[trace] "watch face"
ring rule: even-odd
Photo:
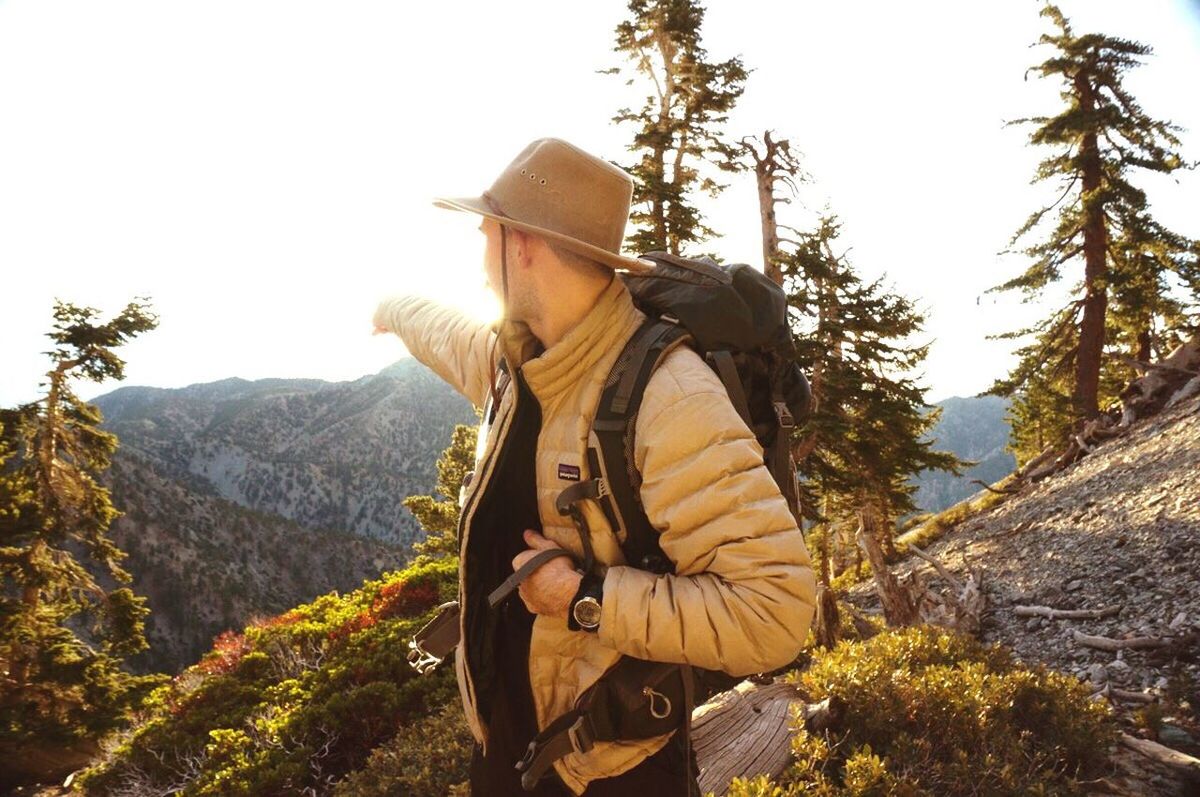
[[[601,615],[601,604],[593,597],[588,596],[583,598],[576,602],[573,611],[576,622],[581,626],[589,629],[596,628],[599,623]]]

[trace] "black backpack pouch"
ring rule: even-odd
[[[590,715],[597,740],[641,739],[659,736],[681,726],[686,697],[684,689],[682,668],[678,664],[648,661],[624,655],[594,684],[578,697],[575,708]]]
[[[531,741],[525,755],[517,766],[524,790],[532,790],[557,759],[574,752],[583,753],[590,751],[596,742],[653,738],[677,730],[687,733],[693,699],[692,670],[685,665],[650,661],[624,655],[577,698],[574,709],[557,718]]]

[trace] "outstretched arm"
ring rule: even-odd
[[[676,565],[675,575],[660,575],[628,566],[610,567],[605,577],[599,638],[624,654],[652,660],[677,662],[744,675],[772,670],[790,663],[799,653],[815,613],[815,577],[803,537],[775,481],[763,463],[763,449],[734,408],[720,381],[692,350],[680,346],[653,374],[635,427],[635,461],[643,480],[639,493],[651,524],[659,531],[662,550]],[[697,363],[682,362],[692,356]]]
[[[477,321],[455,309],[428,298],[412,295],[399,295],[384,299],[377,307],[373,321],[377,333],[382,330],[394,333],[400,337],[411,354],[441,377],[476,406],[483,407],[489,387],[489,378],[498,364],[492,357],[495,334],[490,324]]]

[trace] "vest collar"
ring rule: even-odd
[[[519,367],[533,395],[543,404],[585,377],[602,356],[624,338],[637,312],[632,298],[622,278],[614,272],[613,277],[590,310],[554,345],[546,350],[524,321],[498,320],[492,327],[498,334],[502,352],[509,365]]]

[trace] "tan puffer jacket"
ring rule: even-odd
[[[803,538],[775,482],[763,463],[763,450],[730,401],[718,377],[693,349],[678,345],[666,355],[648,383],[635,428],[635,462],[643,478],[639,493],[650,522],[661,533],[660,546],[677,567],[675,575],[659,575],[625,566],[619,543],[596,501],[582,502],[597,561],[605,570],[599,633],[569,630],[563,618],[536,617],[530,645],[529,676],[539,729],[573,708],[575,699],[623,654],[747,675],[787,665],[798,653],[814,616],[815,578]],[[614,277],[592,309],[559,342],[535,357],[539,343],[523,322],[483,324],[433,300],[401,295],[381,302],[374,323],[396,332],[413,355],[480,408],[488,395],[494,336],[500,334],[499,348],[513,368],[519,366],[542,411],[542,427],[535,447],[538,508],[544,535],[581,557],[579,534],[569,517],[559,516],[554,504],[558,493],[575,482],[560,479],[560,463],[576,467],[584,480],[590,478],[586,455],[589,427],[605,378],[622,347],[644,318],[621,279]],[[663,747],[671,734],[647,740],[599,743],[586,754],[572,753],[554,764],[569,788],[581,794],[590,780],[622,773]],[[481,428],[474,476],[466,492],[459,529],[461,550],[466,552],[476,506],[494,475],[491,468],[513,418],[516,389],[505,390],[492,426]],[[456,668],[462,700],[473,735],[486,747],[486,730],[479,718],[466,655],[457,655]],[[468,606],[473,562],[460,562],[460,599]]]

